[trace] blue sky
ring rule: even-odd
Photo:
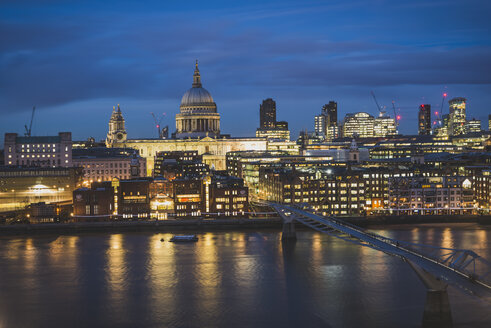
[[[244,2],[222,1],[41,1],[3,0],[0,5],[0,139],[6,131],[22,133],[33,105],[37,107],[33,128],[34,135],[49,135],[72,130],[74,139],[104,138],[113,105],[121,104],[130,138],[157,136],[150,112],[166,115],[163,121],[173,132],[181,97],[191,85],[195,59],[199,59],[204,87],[210,91],[222,116],[222,132],[238,136],[252,136],[258,124],[259,103],[270,96],[277,101],[278,120],[288,120],[294,137],[303,129],[313,130],[314,117],[325,103],[334,100],[338,102],[339,120],[348,112],[365,111],[375,115],[377,110],[369,91],[373,90],[381,104],[390,107],[393,99],[401,117],[401,132],[409,134],[417,131],[417,106],[428,102],[438,111],[444,91],[451,97],[462,96],[468,98],[467,116],[481,119],[486,130],[491,101],[491,23],[488,18],[491,3],[487,1],[382,1],[250,1]]]

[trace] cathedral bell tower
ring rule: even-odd
[[[112,147],[116,144],[125,142],[127,138],[127,134],[125,128],[125,121],[122,115],[121,109],[118,103],[117,110],[114,106],[112,113],[109,123],[109,130],[107,134],[106,141],[106,147]]]

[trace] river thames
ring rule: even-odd
[[[55,236],[0,236],[0,327],[306,327],[420,327],[426,294],[424,286],[408,265],[399,259],[371,249],[355,245],[309,230],[298,231],[296,243],[282,244],[278,230],[257,231],[207,232],[198,234],[199,242],[175,244],[168,241],[173,234],[159,233],[88,234]],[[391,238],[446,247],[471,249],[486,259],[491,259],[491,229],[472,224],[433,225],[397,226],[370,230]],[[449,294],[455,327],[491,327],[491,306],[450,287]]]

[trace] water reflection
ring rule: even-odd
[[[419,325],[425,296],[423,285],[403,261],[380,252],[348,243],[316,232],[300,231],[296,243],[281,243],[279,232],[221,232],[200,234],[198,243],[170,244],[171,234],[131,233],[50,237],[0,238],[0,326],[12,327],[25,326],[134,326],[142,327],[167,326],[247,327],[350,326],[386,326],[413,327]],[[480,255],[490,258],[489,230],[466,227],[419,226],[414,228],[402,228],[375,231],[392,238],[417,242],[432,241],[442,247],[474,247]],[[456,325],[489,327],[491,321],[489,311],[474,300],[454,291],[451,298]]]

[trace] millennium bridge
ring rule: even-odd
[[[388,238],[365,230],[332,217],[326,217],[316,214],[314,210],[307,205],[293,206],[263,201],[262,205],[270,206],[279,214],[283,221],[282,241],[296,240],[295,221],[315,230],[357,245],[374,249],[399,258],[408,263],[410,268],[414,270],[427,289],[426,303],[423,315],[423,327],[452,327],[452,319],[447,290],[448,285],[454,286],[466,293],[479,298],[484,301],[491,303],[491,263],[471,250],[439,247],[429,245],[412,243]]]

